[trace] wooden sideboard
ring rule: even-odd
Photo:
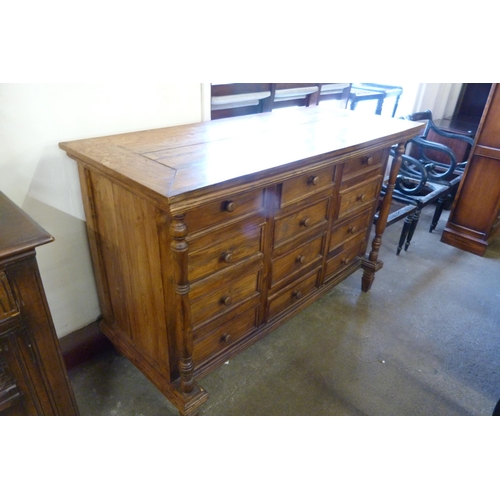
[[[7,416],[34,415],[78,415],[78,410],[71,386],[69,382],[36,261],[36,247],[52,242],[53,238],[4,195],[0,192],[0,415]]]
[[[485,253],[489,242],[500,233],[500,88],[499,84],[493,84],[490,93],[476,136],[469,158],[468,163],[461,182],[445,229],[440,241],[481,256]]]
[[[265,335],[361,267],[363,289],[368,292],[376,273],[382,266],[378,253],[404,144],[424,127],[420,124],[316,106],[133,133],[64,143],[59,146],[78,162],[90,245],[103,314],[101,329],[119,349],[170,399],[182,415],[195,414],[208,395],[197,379]],[[370,252],[365,254],[391,146],[400,144],[390,175],[388,195],[382,206]]]

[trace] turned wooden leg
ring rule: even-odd
[[[405,218],[404,222],[398,245],[397,251],[397,255],[400,255],[400,253],[402,249],[408,235],[409,231],[411,225],[412,217],[413,216],[409,215]]]
[[[362,290],[366,292],[371,288],[376,272],[383,267],[383,262],[378,259],[379,250],[382,242],[382,237],[387,225],[387,220],[390,210],[396,179],[399,172],[403,154],[405,151],[405,143],[402,143],[397,146],[391,168],[387,184],[386,192],[382,202],[375,228],[375,235],[372,242],[372,248],[369,256],[365,258],[362,264],[363,271],[362,284]]]
[[[417,209],[417,210],[413,215],[405,245],[405,251],[407,251],[412,239],[414,233],[418,223],[421,211],[421,209]]]
[[[429,231],[430,232],[432,232],[436,227],[438,223],[444,208],[446,202],[448,198],[448,194],[439,197],[436,204],[436,208],[433,217]]]

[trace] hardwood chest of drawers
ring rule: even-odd
[[[54,241],[52,236],[47,233],[0,192],[0,415],[7,416],[36,415],[78,415],[78,410],[71,386],[68,379],[40,277],[35,254],[35,247]]]
[[[383,265],[377,256],[404,144],[422,128],[421,124],[316,107],[297,109],[93,139],[61,143],[60,147],[78,162],[89,238],[103,315],[102,331],[176,406],[182,414],[194,414],[208,396],[196,380],[273,329],[362,266],[364,291],[370,288],[375,272]],[[384,202],[369,256],[365,254],[391,145],[401,144],[391,170],[389,193]]]

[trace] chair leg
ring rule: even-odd
[[[400,255],[400,253],[406,240],[407,236],[409,232],[412,221],[412,215],[408,215],[405,219],[404,222],[399,241],[397,249],[397,255]]]
[[[444,208],[446,202],[448,198],[448,194],[441,196],[437,199],[436,207],[430,227],[429,232],[433,233],[432,232],[436,227],[438,223]]]
[[[418,223],[421,211],[421,208],[418,208],[414,214],[413,213],[412,219],[408,233],[408,235],[406,241],[404,250],[407,251],[412,239],[414,233]]]

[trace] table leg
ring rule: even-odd
[[[383,267],[383,262],[378,259],[378,255],[382,240],[382,236],[386,228],[389,213],[397,176],[401,165],[402,157],[405,151],[406,144],[402,143],[397,146],[391,168],[387,185],[386,192],[384,196],[375,227],[375,235],[372,242],[372,248],[370,253],[364,260],[361,267],[363,268],[362,289],[365,293],[369,291],[373,283],[375,277],[375,273]]]

